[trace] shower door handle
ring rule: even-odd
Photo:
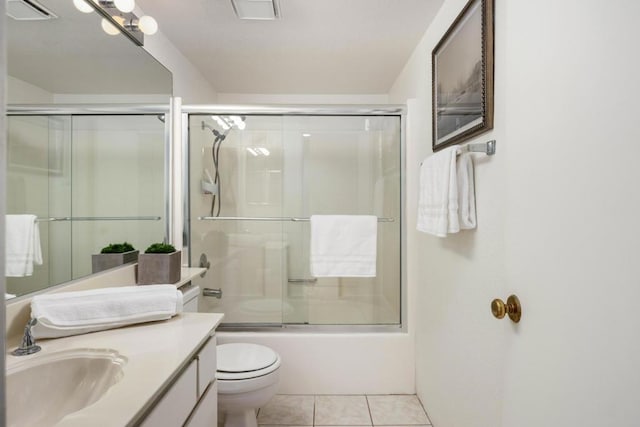
[[[316,283],[318,279],[316,278],[311,278],[309,279],[288,279],[288,282],[291,283]]]

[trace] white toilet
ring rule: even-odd
[[[281,362],[279,355],[271,349],[261,345],[245,343],[218,344],[217,351],[217,365],[218,399],[219,417],[223,418],[225,427],[257,427],[256,410],[267,403],[276,393],[279,381],[279,369]]]
[[[217,369],[216,376],[218,388],[218,418],[224,420],[224,427],[257,427],[256,413],[257,409],[267,403],[276,393],[279,382],[279,369],[281,362],[279,355],[271,349],[261,345],[245,343],[231,343],[217,346]],[[197,311],[197,300],[200,289],[194,286],[183,291],[184,311]]]

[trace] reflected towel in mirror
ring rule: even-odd
[[[39,265],[43,263],[40,240],[40,235],[36,215],[22,214],[24,215],[6,215],[6,227],[5,250],[6,254],[5,275],[8,277],[19,277],[32,276],[34,269],[34,264]]]

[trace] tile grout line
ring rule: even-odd
[[[317,395],[314,395],[314,403],[313,407],[312,422],[312,426],[316,427],[315,426],[316,410],[316,403]]]
[[[418,397],[417,392],[415,395],[426,416],[429,423],[428,425],[432,427],[434,427],[431,419],[427,412],[421,399]]]
[[[373,419],[369,402],[368,397],[368,395],[364,394],[366,400],[367,406],[368,411],[372,427],[374,426]]]

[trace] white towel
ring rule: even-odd
[[[182,293],[173,285],[147,285],[105,288],[83,291],[55,293],[34,296],[31,302],[31,317],[39,320],[33,328],[34,338],[51,338],[74,335],[115,328],[137,323],[169,319],[183,310]]]
[[[420,184],[417,221],[417,230],[441,237],[446,237],[447,233],[454,233],[459,231],[458,212],[458,193],[456,171],[456,160],[458,147],[453,146],[434,154],[423,161],[420,171]]]
[[[311,275],[317,277],[376,277],[377,237],[377,216],[341,215],[312,215],[310,219],[311,227],[310,257]]]
[[[464,153],[458,157],[457,164],[457,183],[459,202],[459,223],[461,229],[472,229],[476,227],[475,187],[474,186],[474,176],[472,156],[468,153]]]
[[[461,229],[471,229],[476,227],[476,218],[473,171],[473,164],[471,156],[467,153],[457,156],[460,148],[453,146],[433,155],[423,162],[420,172],[420,184],[417,223],[417,230],[441,237],[446,237],[447,233],[456,233]]]
[[[6,254],[5,275],[8,277],[18,277],[31,276],[33,273],[33,264],[42,265],[43,262],[40,241],[40,235],[36,215],[6,215],[6,229],[5,248]]]

